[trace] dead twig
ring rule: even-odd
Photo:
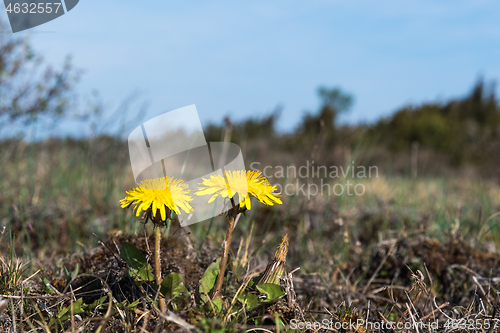
[[[444,303],[430,313],[420,319],[423,321],[427,319],[441,309],[449,305],[449,302],[445,302],[447,303]]]
[[[397,242],[394,242],[391,247],[387,252],[386,255],[381,262],[375,271],[372,275],[368,282],[363,289],[362,292],[364,294],[366,293],[369,287],[378,274],[389,257],[390,256],[391,256],[394,249],[397,244]]]

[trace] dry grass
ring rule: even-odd
[[[226,286],[227,311],[217,316],[190,299],[169,304],[169,313],[161,315],[155,308],[154,295],[134,289],[127,277],[126,267],[119,259],[118,251],[123,241],[131,241],[147,256],[149,252],[143,225],[131,214],[119,209],[118,202],[126,189],[133,185],[126,148],[123,143],[109,138],[99,138],[89,141],[53,141],[32,145],[19,142],[2,142],[0,181],[0,220],[6,232],[0,243],[1,257],[0,293],[7,302],[7,309],[0,321],[0,329],[49,332],[95,331],[106,332],[156,332],[179,329],[204,331],[279,330],[290,329],[293,319],[312,322],[369,319],[375,322],[410,322],[436,320],[442,325],[450,318],[492,320],[497,316],[500,236],[497,226],[500,208],[500,186],[494,182],[473,178],[406,178],[381,175],[377,178],[351,180],[364,185],[366,194],[359,196],[312,196],[309,201],[302,195],[285,196],[280,207],[256,207],[240,220],[233,236],[231,264]],[[282,236],[287,233],[291,239],[286,270],[300,269],[293,274],[297,308],[290,310],[289,301],[281,301],[258,314],[232,313],[231,304],[249,277],[265,268]],[[166,272],[177,271],[184,275],[187,289],[194,291],[203,272],[219,254],[225,221],[222,217],[192,226],[190,235],[174,226],[165,245],[167,254],[162,265]],[[91,308],[92,302],[108,295],[103,303]],[[283,185],[296,179],[271,179]],[[61,324],[53,321],[67,308]],[[346,182],[343,178],[326,180],[332,184]],[[78,300],[82,298],[85,311],[78,312]],[[68,280],[65,268],[71,276],[79,263],[79,272]],[[277,163],[260,155],[261,163]],[[277,328],[275,314],[285,326]]]

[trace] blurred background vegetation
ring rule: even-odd
[[[263,118],[250,118],[237,123],[231,123],[228,117],[224,124],[209,124],[206,132],[208,141],[221,141],[228,126],[232,128],[232,141],[244,146],[249,142],[267,142],[266,149],[297,155],[303,160],[307,159],[311,151],[316,152],[314,158],[318,165],[348,165],[351,155],[345,153],[357,150],[356,165],[376,165],[384,175],[410,175],[412,153],[418,155],[417,162],[418,174],[425,176],[447,176],[469,174],[480,177],[498,180],[500,168],[499,158],[500,138],[500,108],[494,87],[494,83],[479,79],[465,95],[445,102],[426,103],[405,106],[397,110],[390,116],[369,124],[342,125],[337,121],[340,114],[348,111],[354,100],[353,96],[336,87],[330,89],[322,87],[317,90],[323,106],[315,112],[306,112],[297,128],[292,133],[280,133],[275,130],[281,114],[279,110]],[[252,152],[257,154],[260,147]],[[249,146],[258,147],[255,143]]]
[[[475,246],[498,251],[500,237],[493,214],[500,210],[500,136],[500,107],[492,83],[480,78],[464,95],[448,101],[404,106],[388,117],[367,124],[342,124],[338,118],[355,103],[355,97],[338,87],[321,87],[317,90],[322,106],[317,110],[305,112],[299,125],[292,132],[279,132],[276,125],[287,112],[279,108],[265,117],[247,119],[236,122],[229,118],[204,126],[207,142],[228,140],[241,146],[248,169],[253,161],[272,166],[301,166],[311,161],[323,166],[378,166],[378,177],[355,180],[367,187],[363,196],[327,195],[309,198],[299,195],[285,196],[281,207],[261,207],[250,212],[238,226],[234,240],[253,232],[255,243],[251,252],[267,260],[284,233],[290,233],[290,264],[303,266],[303,272],[313,272],[328,263],[337,265],[371,244],[407,232],[425,232],[436,238],[457,237],[457,231]],[[82,139],[77,131],[84,127],[92,127],[106,119],[104,107],[94,101],[82,107],[74,103],[76,97],[73,88],[81,74],[69,61],[57,69],[49,68],[30,47],[27,40],[0,33],[0,113],[2,137],[0,144],[0,226],[6,227],[18,253],[35,261],[53,254],[69,255],[72,251],[85,249],[97,245],[97,239],[116,229],[126,233],[143,232],[142,225],[130,212],[120,209],[118,202],[134,183],[129,160],[126,138],[128,125],[133,128],[146,119],[123,125],[116,133],[93,131]],[[42,126],[50,127],[67,118],[80,119],[74,137],[55,137],[39,140],[32,133]],[[223,229],[212,225],[224,224],[222,217],[192,226],[192,232],[201,245],[223,239]],[[272,183],[285,184],[296,180],[270,178]],[[124,108],[107,117],[118,119]],[[332,183],[343,183],[346,179],[326,179]],[[318,182],[322,179],[310,179],[303,182]],[[251,229],[256,223],[260,228]]]

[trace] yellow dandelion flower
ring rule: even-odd
[[[262,203],[271,206],[275,204],[282,204],[281,198],[281,193],[274,191],[278,190],[276,185],[271,185],[265,176],[258,171],[243,171],[224,171],[224,176],[218,174],[212,175],[207,179],[203,179],[195,195],[212,195],[208,202],[209,203],[213,202],[219,194],[224,198],[232,198],[238,194],[239,200],[238,204],[242,207],[251,208],[250,196],[254,197]]]
[[[161,218],[164,222],[167,217],[167,211],[171,210],[180,215],[180,209],[187,213],[193,212],[193,209],[189,202],[194,199],[187,194],[191,191],[186,188],[189,186],[179,179],[169,178],[162,177],[162,178],[147,179],[139,182],[137,187],[127,192],[127,196],[120,201],[121,207],[124,208],[134,205],[133,209],[136,211],[136,215],[139,216],[141,212],[151,208],[153,217],[155,217],[159,209]]]

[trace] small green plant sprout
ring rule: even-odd
[[[156,284],[160,287],[162,283],[160,257],[161,231],[162,227],[169,224],[174,218],[173,213],[180,215],[181,210],[189,214],[194,210],[190,203],[193,199],[189,195],[188,185],[179,179],[163,177],[161,178],[148,179],[140,182],[136,188],[126,192],[127,196],[119,202],[122,208],[127,208],[132,205],[137,217],[143,212],[142,218],[145,219],[145,224],[149,221],[153,222],[155,233],[155,247],[154,251],[155,273]],[[159,302],[161,312],[166,312],[166,306],[165,299],[160,295]]]
[[[219,174],[211,175],[209,179],[204,179],[199,185],[198,191],[194,194],[199,196],[206,195],[212,195],[208,202],[209,203],[213,202],[219,195],[224,198],[230,198],[233,207],[227,211],[227,215],[229,222],[227,233],[223,245],[223,252],[220,264],[218,276],[213,291],[212,299],[216,299],[220,297],[231,239],[236,217],[238,214],[250,209],[251,207],[250,197],[254,197],[260,202],[270,206],[283,203],[280,199],[281,193],[276,192],[277,187],[270,184],[266,177],[257,171],[237,171],[224,171],[223,175]],[[239,200],[235,201],[237,195]]]
[[[72,316],[77,315],[83,312],[84,312],[84,310],[82,306],[83,304],[83,300],[84,299],[80,298],[68,306],[60,309],[60,310],[56,316],[52,317],[48,324],[49,329],[50,328],[56,324],[57,324],[62,327],[64,327],[64,323]]]
[[[69,283],[75,279],[78,275],[80,267],[77,263],[76,266],[73,272],[71,273],[70,274],[66,267],[62,267],[64,268],[64,273],[66,277],[68,283]]]

